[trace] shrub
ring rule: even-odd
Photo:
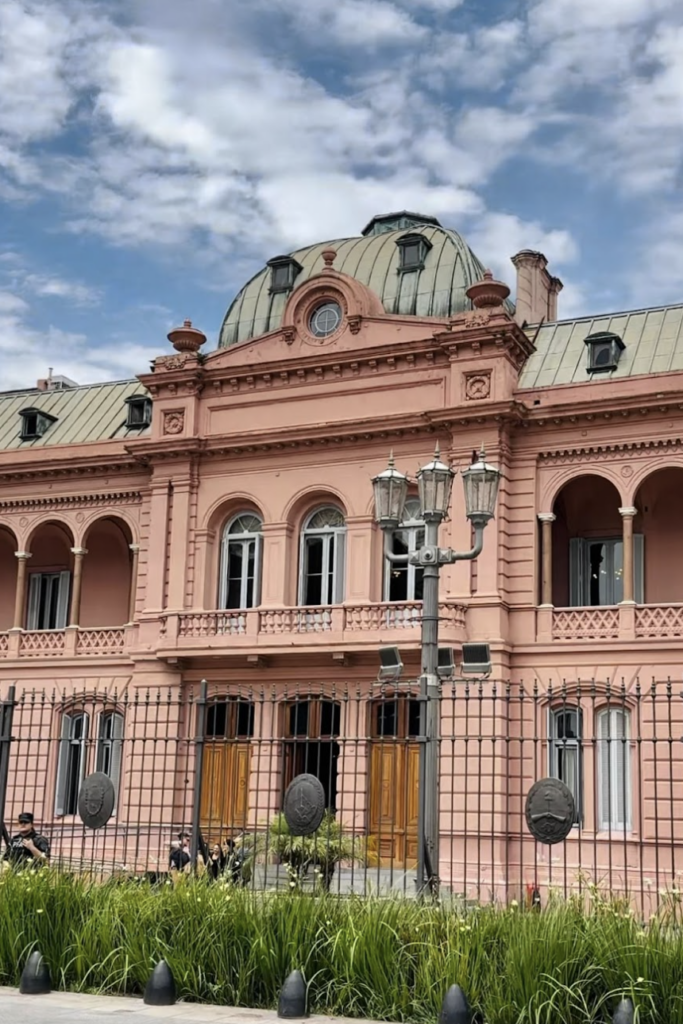
[[[436,1021],[445,990],[456,981],[465,989],[480,1021],[489,1024],[596,1024],[608,1021],[614,1004],[626,993],[635,1001],[641,1024],[683,1024],[683,933],[668,915],[643,926],[628,909],[605,900],[554,902],[540,913],[516,907],[461,910],[399,898],[367,899],[280,893],[257,893],[204,879],[182,879],[177,886],[120,880],[103,883],[46,870],[0,876],[0,983],[17,985],[22,966],[32,948],[40,948],[49,964],[55,985],[69,990],[140,994],[153,965],[162,957],[170,963],[182,999],[241,1006],[275,1008],[282,981],[292,969],[302,968],[309,984],[312,1011],[419,1023]]]

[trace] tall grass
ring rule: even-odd
[[[589,904],[558,901],[542,912],[486,907],[464,912],[404,899],[361,899],[274,893],[257,894],[200,879],[155,889],[146,884],[115,881],[102,884],[45,870],[0,876],[0,984],[16,984],[30,949],[40,948],[50,967],[55,984],[73,990],[131,994],[141,992],[153,965],[162,957],[171,965],[182,999],[244,1006],[275,1007],[283,980],[292,969],[301,968],[310,984],[310,1008],[318,1012],[409,1022],[435,1021],[446,989],[457,981],[465,990],[480,1022],[488,1024],[592,1024],[609,1020],[615,1004],[625,993],[634,1000],[640,1024],[683,1024],[683,934],[675,917],[657,918],[644,927],[624,906],[596,898]]]

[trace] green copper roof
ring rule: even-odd
[[[294,282],[294,290],[324,267],[321,254],[328,247],[337,251],[334,269],[357,279],[378,295],[387,313],[423,317],[447,317],[472,308],[465,292],[470,285],[481,278],[485,269],[458,233],[442,228],[434,219],[408,213],[373,218],[363,236],[324,242],[294,251],[291,255],[302,267]],[[220,332],[219,347],[228,347],[275,330],[279,327],[290,292],[271,293],[271,269],[266,267],[247,283],[229,308]],[[396,241],[406,234],[422,234],[431,244],[421,270],[399,273],[400,251]],[[400,230],[392,230],[395,224],[401,224]]]
[[[635,376],[683,370],[683,305],[677,305],[545,324],[538,329],[533,327],[527,329],[528,336],[535,340],[535,350],[521,372],[519,388],[531,388],[613,380]],[[587,369],[587,347],[584,342],[585,338],[599,332],[612,332],[620,337],[624,344],[616,369],[605,373],[589,373]]]
[[[138,437],[148,433],[148,428],[127,430],[127,407],[125,399],[134,395],[146,395],[146,389],[136,379],[110,383],[71,387],[60,390],[44,391],[33,389],[0,393],[0,450],[38,448],[101,441],[117,438]],[[27,408],[36,409],[55,418],[42,436],[31,440],[21,440],[20,435],[22,423],[20,411]]]

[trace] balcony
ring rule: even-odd
[[[16,630],[0,633],[0,658],[50,659],[80,657],[98,657],[115,656],[123,654],[126,643],[126,627],[97,628],[93,629],[71,627],[63,630],[40,630],[32,631]]]
[[[583,642],[613,640],[631,641],[645,639],[683,639],[683,603],[672,604],[628,605],[538,609],[538,641]]]
[[[251,610],[187,612],[162,616],[160,647],[163,652],[180,652],[211,649],[226,650],[237,647],[275,648],[286,643],[287,647],[331,646],[341,644],[362,647],[391,641],[419,643],[422,612],[421,602],[400,602],[318,607],[261,608]],[[453,602],[442,602],[439,607],[440,639],[445,643],[461,643],[465,638],[465,608]]]

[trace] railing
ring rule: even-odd
[[[63,655],[65,648],[65,630],[46,630],[44,631],[28,631],[20,633],[19,642],[19,656],[25,656],[51,657]]]
[[[683,604],[672,604],[670,605],[647,605],[635,607],[635,634],[637,638],[683,638]]]
[[[564,608],[554,609],[552,615],[552,628],[553,638],[559,640],[585,640],[614,639],[619,637],[620,627],[619,611],[618,607],[590,607],[588,608]]]
[[[271,637],[322,634],[337,634],[343,639],[353,639],[354,635],[374,632],[379,633],[395,630],[412,631],[417,638],[422,622],[422,602],[368,603],[363,604],[310,607],[259,608],[242,611],[217,611],[187,612],[163,617],[164,643],[194,641],[224,636],[253,638],[256,643],[259,636]],[[439,607],[439,617],[443,628],[461,632],[464,639],[465,607],[453,602],[442,602]],[[177,619],[177,635],[170,641],[174,619]]]
[[[238,635],[246,633],[246,613],[236,611],[212,611],[199,613],[183,614],[179,616],[178,636],[184,638],[197,638],[221,635]]]
[[[86,629],[79,629],[76,638],[76,654],[84,654],[105,655],[123,652],[125,637],[125,630],[122,626],[112,628]]]
[[[173,688],[132,686],[116,691],[103,688],[17,691],[9,739],[6,821],[29,807],[52,848],[52,861],[73,870],[165,875],[177,832],[193,826],[201,849],[223,842],[226,852],[240,849],[245,874],[234,860],[224,867],[227,879],[257,888],[328,886],[333,892],[362,894],[397,889],[414,895],[420,782],[419,703],[414,686],[392,693],[376,686],[374,672],[359,665],[350,684],[341,675],[315,687],[293,685],[278,675],[268,686],[220,682],[205,688],[186,680]],[[438,867],[444,893],[460,901],[492,902],[591,894],[592,887],[632,900],[644,921],[658,904],[678,906],[683,843],[679,796],[683,757],[680,741],[683,699],[680,686],[665,680],[640,684],[637,679],[622,687],[599,681],[557,688],[538,681],[444,682],[435,708],[440,723],[438,753],[441,834]],[[284,791],[300,772],[316,775],[343,837],[325,830],[295,847],[278,825]],[[571,829],[564,841],[550,848],[534,841],[525,818],[526,799],[532,784],[559,770],[573,792],[574,811],[563,804],[554,809]],[[69,748],[69,770],[84,778],[105,763],[119,798],[113,818],[96,832],[86,828],[78,815],[78,792],[57,769]],[[75,747],[62,742],[64,716],[81,712],[95,722],[111,712],[118,722],[106,760],[100,757],[101,731],[92,727]],[[574,722],[571,741],[565,732],[568,714]]]
[[[126,641],[126,628],[122,627],[104,627],[93,629],[83,629],[76,627],[59,630],[20,630],[0,633],[0,658],[51,658],[79,656],[109,656],[123,653]]]

